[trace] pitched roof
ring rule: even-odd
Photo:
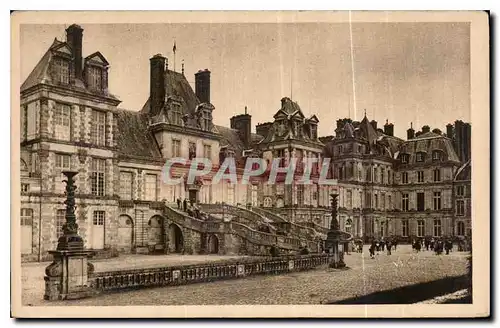
[[[43,84],[49,81],[50,79],[48,72],[49,63],[52,57],[52,52],[49,50],[58,45],[59,42],[56,38],[51,46],[42,57],[35,67],[22,84],[21,87],[21,92],[30,88],[38,84]]]
[[[148,118],[144,113],[122,109],[117,110],[117,127],[116,136],[118,151],[121,157],[128,158],[142,158],[147,159],[162,160],[162,157],[154,136],[148,131]]]
[[[429,132],[412,139],[406,141],[401,145],[400,149],[400,153],[410,154],[409,164],[415,162],[415,158],[414,154],[418,152],[423,152],[431,155],[434,150],[440,150],[445,154],[448,161],[460,162],[460,161],[453,147],[452,141],[447,137],[430,132]]]
[[[196,108],[200,103],[195,93],[187,80],[183,74],[169,70],[166,70],[165,75],[165,88],[166,92],[165,101],[170,97],[178,98],[181,103],[181,109],[184,114],[191,114],[195,112]],[[145,113],[149,113],[150,109],[150,99],[149,96],[141,111]]]
[[[367,139],[370,145],[374,144],[378,137],[377,131],[373,128],[372,124],[369,121],[366,116],[365,116],[358,126],[362,133],[362,136]]]
[[[281,113],[285,114],[287,116],[293,116],[297,115],[303,118],[305,117],[301,110],[300,106],[289,98],[285,97],[281,99],[281,107],[276,113],[274,116],[276,118]]]

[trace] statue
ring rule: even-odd
[[[331,204],[332,210],[331,214],[332,218],[330,226],[330,230],[336,231],[339,230],[339,224],[337,218],[337,211],[338,199],[337,201],[338,194],[331,194]]]

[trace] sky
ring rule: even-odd
[[[207,67],[211,72],[211,101],[215,107],[214,116],[215,124],[229,126],[230,117],[244,112],[245,105],[252,116],[253,131],[256,124],[273,120],[273,115],[280,107],[281,97],[290,97],[298,103],[306,116],[316,115],[319,119],[319,136],[333,135],[337,119],[349,117],[361,121],[365,112],[370,120],[375,119],[381,129],[387,120],[395,125],[395,135],[404,138],[411,121],[416,131],[425,125],[445,131],[445,125],[458,119],[470,122],[470,39],[469,24],[465,23],[265,23],[122,24],[80,24],[83,29],[83,55],[87,56],[97,51],[101,52],[109,62],[109,90],[123,102],[118,107],[133,110],[140,110],[148,98],[149,88],[149,58],[160,53],[168,58],[169,70],[174,68],[173,44],[176,43],[175,69],[180,72],[182,59],[185,65],[185,74],[194,89],[194,73]],[[21,81],[24,81],[56,37],[65,41],[65,25],[21,25]]]

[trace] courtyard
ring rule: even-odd
[[[316,270],[271,276],[258,276],[241,279],[159,288],[154,288],[107,294],[81,300],[49,302],[43,300],[44,286],[43,276],[45,267],[50,263],[25,263],[22,267],[23,305],[40,306],[52,305],[91,306],[162,305],[190,305],[297,304],[321,304],[341,302],[349,299],[362,298],[368,295],[382,291],[391,290],[463,276],[467,273],[466,263],[469,253],[452,251],[449,255],[437,255],[429,251],[414,253],[409,245],[402,245],[390,255],[382,251],[371,260],[368,251],[368,246],[364,247],[363,253],[351,253],[344,258],[349,270],[336,270],[323,267]],[[140,255],[129,255],[109,260],[93,261],[96,271],[117,270],[127,268],[152,267],[169,265],[190,264],[234,258],[239,256],[191,255],[187,256],[173,255],[154,256]]]

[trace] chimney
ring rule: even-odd
[[[452,124],[447,124],[446,127],[446,134],[448,138],[453,139],[454,137],[454,128]]]
[[[409,140],[413,139],[415,135],[415,131],[412,127],[412,122],[411,125],[409,129],[407,131],[407,140]]]
[[[440,135],[442,134],[442,131],[440,129],[436,128],[431,131],[434,133]]]
[[[389,125],[388,120],[386,120],[386,124],[384,126],[384,133],[389,136],[394,136],[394,124],[390,123]]]
[[[372,125],[372,126],[374,130],[377,130],[377,121],[373,120],[369,123]]]
[[[150,115],[153,116],[158,114],[164,105],[166,93],[165,86],[165,72],[166,58],[161,55],[162,54],[158,54],[150,58]]]
[[[422,133],[426,133],[430,132],[430,127],[428,125],[424,125],[422,128]]]
[[[246,106],[245,109],[245,114],[241,114],[236,116],[231,117],[230,121],[230,125],[231,129],[237,130],[240,138],[244,142],[245,149],[249,149],[251,144],[251,115],[246,113]]]
[[[83,33],[83,29],[79,25],[73,24],[66,29],[66,34],[67,42],[71,49],[74,62],[75,70],[75,77],[79,79],[83,78],[82,72],[83,72],[82,45]]]
[[[195,93],[197,97],[201,103],[210,103],[210,76],[211,72],[207,69],[203,70],[201,70],[196,73],[195,74]]]

